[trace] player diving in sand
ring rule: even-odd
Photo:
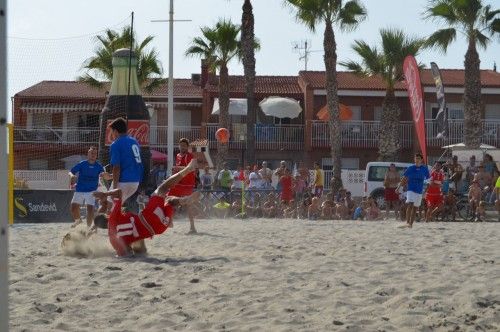
[[[194,170],[195,170],[197,162],[194,158],[187,166],[164,181],[154,192],[144,210],[137,215],[130,212],[122,212],[121,188],[116,189],[106,192],[95,192],[94,196],[102,201],[106,200],[108,196],[114,200],[113,208],[108,218],[103,215],[97,216],[94,222],[98,226],[103,227],[107,220],[109,240],[111,244],[119,256],[124,256],[132,254],[142,254],[146,253],[146,248],[144,243],[144,239],[153,237],[155,235],[164,233],[168,227],[172,227],[172,220],[175,206],[184,206],[188,207],[195,201],[199,199],[200,194],[197,192],[185,197],[166,196],[169,190],[183,178]]]

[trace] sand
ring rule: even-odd
[[[10,228],[10,327],[12,331],[169,331],[176,330],[209,331],[451,331],[500,330],[500,223],[447,223],[415,224],[412,230],[398,228],[399,222],[360,222],[276,220],[250,220],[200,221],[197,225],[200,235],[186,235],[188,224],[178,220],[172,230],[147,242],[149,250],[148,257],[120,259],[113,256],[102,229],[96,240],[99,249],[93,258],[81,258],[64,255],[60,248],[61,239],[69,228],[69,224],[19,225]]]

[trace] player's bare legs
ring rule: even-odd
[[[80,206],[79,204],[75,203],[71,203],[71,212],[74,222],[71,226],[72,228],[75,227],[81,223]]]

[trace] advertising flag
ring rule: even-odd
[[[436,87],[437,102],[439,107],[438,113],[436,115],[434,119],[436,122],[438,129],[437,138],[446,138],[448,135],[448,114],[445,100],[444,87],[439,69],[436,63],[431,62],[431,70]]]
[[[412,110],[418,141],[424,158],[424,162],[427,162],[426,144],[425,127],[425,119],[422,89],[418,65],[414,57],[410,55],[404,59],[403,70],[410,103]]]

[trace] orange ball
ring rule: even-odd
[[[215,135],[216,139],[221,143],[228,143],[230,136],[229,130],[225,128],[220,128],[216,131]]]

